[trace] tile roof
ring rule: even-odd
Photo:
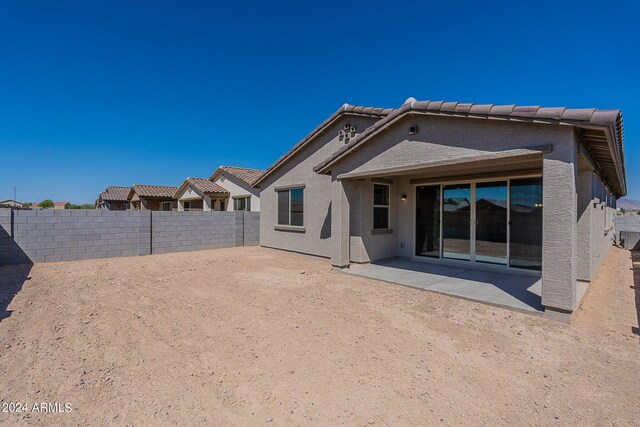
[[[478,119],[495,119],[511,121],[556,124],[565,124],[577,126],[589,126],[610,127],[616,150],[615,157],[620,166],[621,174],[615,170],[615,164],[609,165],[607,161],[603,159],[604,168],[608,167],[609,171],[621,176],[618,188],[620,194],[626,194],[626,182],[624,164],[624,137],[621,111],[616,109],[612,110],[600,110],[592,108],[580,109],[572,109],[565,107],[551,107],[485,104],[479,105],[468,103],[437,101],[418,101],[410,97],[399,109],[393,110],[350,141],[314,168],[315,172],[326,173],[329,166],[356,147],[369,137],[392,122],[409,113],[417,113],[455,117],[464,117]]]
[[[336,111],[313,130],[273,164],[259,177],[256,180],[252,185],[256,186],[265,178],[277,169],[300,150],[306,146],[311,140],[336,120],[343,115],[354,115],[380,118],[385,117],[397,110],[390,108],[385,108],[357,106],[345,104]]]
[[[231,166],[220,166],[212,175],[209,180],[214,180],[217,175],[221,172],[224,172],[237,178],[249,185],[253,185],[253,183],[266,171],[255,169],[247,168]]]
[[[205,178],[187,178],[180,187],[178,187],[173,196],[173,198],[177,198],[179,193],[187,184],[190,185],[202,193],[229,194],[229,191],[225,188]]]
[[[174,194],[178,188],[174,186],[164,186],[142,185],[136,184],[131,187],[128,197],[129,200],[132,196],[132,192],[135,192],[139,197],[152,198],[167,198],[172,199]]]
[[[102,192],[100,196],[101,200],[106,201],[127,201],[128,194],[130,190],[130,187],[108,186],[105,192]]]

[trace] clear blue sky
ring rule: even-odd
[[[389,107],[397,107],[408,97],[481,103],[610,108],[621,108],[624,114],[629,197],[640,199],[640,178],[634,171],[640,160],[639,140],[640,10],[637,1],[464,2],[424,1],[409,2],[341,1],[296,2],[130,1],[43,1],[5,0],[0,2],[0,199],[13,197],[13,186],[18,186],[18,200],[39,201],[45,198],[91,203],[106,185],[158,184],[179,185],[186,176],[207,177],[221,164],[265,168],[344,103]]]

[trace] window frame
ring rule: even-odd
[[[291,186],[283,187],[274,189],[276,194],[276,230],[290,230],[303,231],[305,230],[304,207],[305,196],[304,195],[305,185],[293,185]],[[292,192],[300,189],[302,196],[302,212],[302,220],[300,225],[292,225]],[[286,192],[288,196],[287,201],[287,223],[280,223],[280,193],[284,193]]]
[[[233,198],[233,203],[234,211],[241,211],[250,212],[251,210],[251,196],[237,196]],[[240,201],[244,201],[244,209],[238,209],[238,203],[240,203]]]
[[[382,182],[373,182],[372,203],[372,230],[375,231],[386,230],[390,230],[391,220],[391,212],[390,208],[391,202],[391,184]],[[376,227],[375,220],[375,214],[376,208],[383,208],[387,209],[387,222],[386,227]],[[375,194],[376,186],[386,187],[387,191],[387,205],[377,205],[375,202]]]

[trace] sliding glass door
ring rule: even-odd
[[[436,186],[418,186],[416,189],[416,238],[415,255],[420,256],[440,258],[440,185]]]
[[[507,261],[507,181],[502,181],[498,182],[481,182],[476,184],[475,193],[475,205],[476,227],[475,234],[476,238],[475,245],[475,261],[482,262],[506,265]]]
[[[470,230],[471,212],[471,184],[455,184],[453,185],[443,185],[443,257],[452,259],[469,260],[471,253],[471,234]]]
[[[510,183],[510,257],[509,266],[537,270],[541,270],[542,264],[542,211],[543,207],[542,194],[542,178],[532,178],[528,179],[513,179]]]
[[[516,178],[497,181],[482,181],[463,183],[416,186],[415,256],[441,258],[493,264],[537,270],[541,270],[542,262],[542,178]]]

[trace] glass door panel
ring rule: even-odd
[[[475,260],[481,262],[506,265],[507,261],[507,181],[499,182],[487,182],[477,183],[475,193],[476,225]]]
[[[470,230],[471,210],[471,189],[470,184],[456,184],[452,185],[443,185],[443,228],[442,232],[443,236],[443,257],[453,259],[470,260],[471,246],[471,234]]]
[[[440,258],[440,185],[436,186],[418,186],[416,189],[416,238],[415,255]]]
[[[542,178],[531,178],[527,179],[514,179],[510,181],[510,245],[509,249],[510,257],[509,265],[513,267],[541,270],[542,264],[542,211],[543,207],[542,196]]]

